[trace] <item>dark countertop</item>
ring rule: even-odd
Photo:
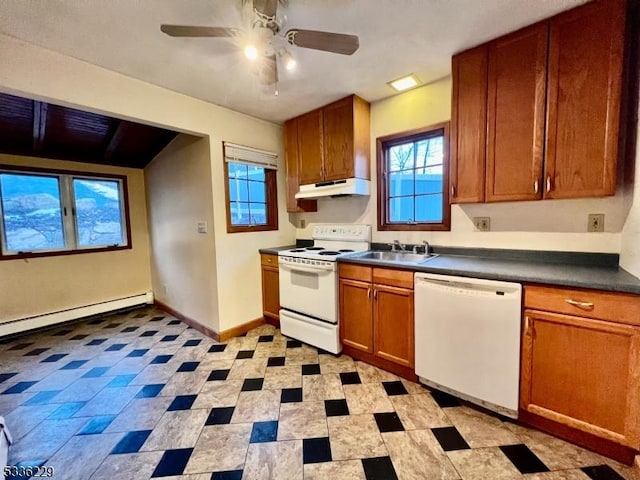
[[[337,262],[396,268],[429,273],[525,283],[534,283],[640,294],[640,279],[618,266],[619,255],[613,254],[495,249],[447,247],[433,246],[432,250],[437,256],[422,264],[371,259],[359,259],[357,253],[340,257]],[[293,245],[259,249],[260,253],[275,254],[282,250],[313,245],[312,240],[297,240],[297,245]],[[389,249],[387,244],[372,244],[372,250]]]
[[[445,254],[440,255],[422,264],[378,260],[372,259],[359,259],[352,256],[345,256],[338,258],[339,262],[398,268],[429,273],[528,283],[536,283],[640,294],[640,280],[620,267],[608,265],[599,265],[593,266],[581,264],[545,262]]]

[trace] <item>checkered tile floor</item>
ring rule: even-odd
[[[276,328],[266,325],[221,345],[158,310],[147,308],[119,315],[114,315],[0,342],[0,415],[4,415],[15,439],[8,463],[19,467],[44,465],[54,468],[56,479],[141,479],[168,477],[193,480],[244,479],[506,479],[571,480],[632,478],[632,470],[557,439],[460,405],[455,398],[425,388],[345,356],[336,357],[282,336]]]

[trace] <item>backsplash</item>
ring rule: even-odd
[[[318,212],[291,215],[293,220],[299,227],[301,219],[305,221],[305,228],[297,228],[296,238],[311,238],[313,225],[320,223],[360,223],[372,225],[372,242],[389,243],[397,239],[402,243],[419,244],[425,239],[434,245],[466,247],[620,253],[621,231],[627,216],[622,193],[610,198],[575,200],[558,200],[535,202],[515,202],[495,204],[453,205],[451,213],[451,231],[446,232],[424,231],[377,231],[377,221],[375,187],[372,186],[373,193],[371,197],[360,197],[326,198],[318,201]],[[605,233],[586,233],[587,213],[605,213]],[[477,232],[472,221],[474,216],[489,216],[491,220],[491,232]]]

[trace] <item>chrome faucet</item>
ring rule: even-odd
[[[424,240],[422,242],[422,247],[424,251],[424,254],[428,255],[430,252],[430,246],[428,241]],[[419,246],[418,245],[414,245],[413,248],[413,253],[418,253]]]
[[[406,246],[405,245],[400,243],[399,240],[393,240],[393,241],[392,245],[391,243],[392,251],[402,251],[404,250]]]

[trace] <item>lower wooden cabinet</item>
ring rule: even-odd
[[[376,284],[374,288],[374,355],[410,368],[414,367],[415,346],[414,335],[414,319],[413,290]]]
[[[277,255],[261,254],[262,285],[263,315],[267,321],[274,320],[271,322],[279,326],[279,311],[280,307],[279,290],[279,277],[278,260]]]
[[[636,325],[591,317],[594,312],[602,311],[602,316],[608,316],[611,311],[602,309],[604,303],[611,301],[616,294],[534,286],[526,286],[522,349],[520,407],[522,411],[610,442],[636,449],[640,448],[640,317],[635,317]],[[639,308],[640,297],[620,295],[619,303],[627,305],[627,311]],[[548,311],[541,310],[545,292]],[[573,309],[572,316],[566,313],[567,309]]]
[[[414,339],[413,272],[345,264],[340,266],[339,288],[340,292],[340,333],[344,351],[355,358],[368,362],[415,381],[414,364],[415,348]]]
[[[348,319],[348,321],[341,321],[340,330],[343,345],[345,345],[364,352],[373,353],[373,332],[372,287],[371,283],[341,278],[339,287],[340,301],[340,319]]]

